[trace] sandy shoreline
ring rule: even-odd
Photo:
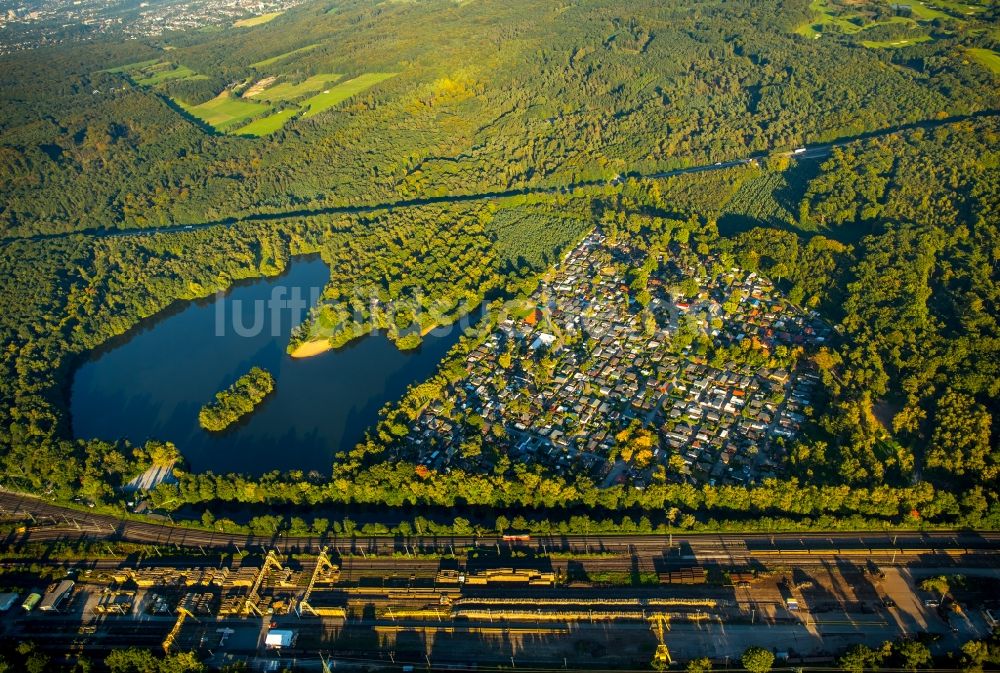
[[[296,358],[304,358],[317,355],[332,349],[329,340],[314,340],[304,342],[298,346],[295,350],[290,353],[291,357]]]
[[[317,339],[303,342],[290,353],[290,356],[294,358],[305,358],[315,356],[333,349],[333,347],[329,339]],[[434,323],[421,331],[421,338],[426,336],[435,329],[443,325]],[[371,332],[357,335],[338,347],[342,346],[370,333]],[[393,343],[398,349],[398,344]]]

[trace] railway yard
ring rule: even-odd
[[[646,667],[662,643],[675,661],[710,653],[717,662],[735,661],[748,645],[761,645],[791,662],[827,659],[848,646],[928,633],[939,636],[934,647],[946,648],[990,633],[1000,594],[999,535],[968,533],[577,536],[545,537],[294,539],[224,539],[148,544],[126,543],[123,528],[85,515],[55,523],[38,522],[14,529],[0,548],[2,590],[17,594],[0,620],[3,638],[32,641],[50,650],[100,652],[131,645],[173,651],[195,650],[216,664],[240,658],[263,670],[295,663],[305,669],[326,663],[376,665],[557,667],[583,658],[599,667]],[[67,539],[91,538],[94,557],[61,561],[56,554],[28,556],[24,550],[52,546],[60,533]],[[946,576],[952,588],[946,597],[920,588],[924,579]]]

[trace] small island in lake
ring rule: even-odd
[[[203,406],[199,413],[199,425],[206,430],[215,432],[222,431],[241,418],[251,413],[264,398],[274,390],[275,384],[273,376],[268,371],[254,366],[248,373],[242,376],[228,388],[216,394],[215,400]]]

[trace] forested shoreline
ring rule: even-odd
[[[675,246],[680,254],[709,252],[773,279],[793,303],[821,314],[837,331],[836,341],[808,356],[821,374],[825,393],[810,409],[806,436],[789,448],[790,479],[745,488],[659,484],[645,490],[567,479],[499,459],[491,474],[425,473],[390,452],[401,424],[434,398],[476,336],[465,336],[435,375],[383,410],[382,421],[358,447],[340,447],[330,475],[267,475],[262,478],[178,472],[179,484],[160,486],[150,497],[162,508],[244,502],[305,507],[320,503],[548,508],[681,509],[692,529],[716,521],[770,520],[818,528],[862,519],[872,525],[1000,527],[998,409],[1000,346],[998,120],[986,117],[855,140],[821,160],[794,160],[777,153],[750,165],[652,180],[613,177],[764,152],[925,119],[999,108],[993,74],[955,54],[991,39],[953,26],[931,41],[887,51],[863,47],[850,35],[825,35],[819,44],[793,32],[808,17],[807,3],[796,0],[754,10],[746,3],[698,2],[698,8],[634,3],[567,9],[569,27],[543,46],[531,21],[560,26],[559,15],[517,16],[521,4],[471,6],[472,18],[494,12],[498,27],[479,36],[498,53],[458,73],[443,68],[464,47],[448,33],[436,57],[412,48],[375,57],[372,29],[417,30],[436,15],[426,7],[393,6],[381,17],[353,4],[343,11],[368,25],[354,35],[359,55],[348,58],[329,43],[299,53],[280,74],[296,79],[334,66],[347,73],[374,66],[403,73],[338,108],[259,140],[205,135],[162,103],[161,95],[106,69],[161,55],[158,46],[136,44],[47,50],[47,69],[7,56],[0,85],[6,89],[37,75],[37,90],[1,102],[0,182],[7,197],[0,216],[6,236],[66,235],[0,242],[0,444],[5,486],[119,508],[122,485],[145,469],[170,437],[146,444],[72,437],[64,393],[78,358],[169,307],[229,288],[236,281],[280,274],[293,256],[318,253],[331,269],[320,303],[289,346],[320,337],[336,347],[375,327],[404,349],[418,346],[425,330],[454,321],[473,305],[524,300],[563,253],[596,225],[644,250]],[[590,188],[473,201],[401,206],[376,212],[305,215],[198,229],[109,237],[73,233],[80,228],[129,229],[276,212],[575,182],[597,180]],[[255,74],[252,62],[302,46],[283,43],[262,27],[260,41],[237,45],[232,37],[178,37],[172,55],[211,77],[183,85],[210,94],[222,80]],[[308,4],[289,19],[333,31]],[[558,83],[558,99],[543,92]]]

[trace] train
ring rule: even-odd
[[[507,533],[502,535],[502,540],[508,542],[525,542],[530,541],[531,537],[530,534],[524,533]]]

